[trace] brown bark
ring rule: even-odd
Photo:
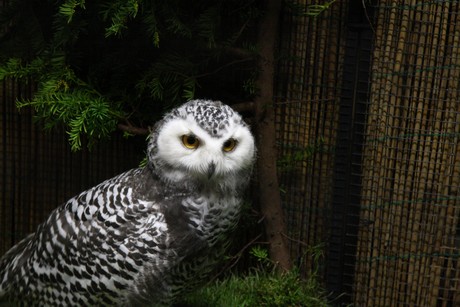
[[[118,129],[122,131],[127,132],[134,135],[145,135],[149,133],[149,130],[146,128],[139,127],[133,126],[130,124],[123,124],[119,123],[118,125]]]
[[[289,250],[285,240],[286,227],[281,202],[276,165],[277,153],[275,131],[275,117],[273,103],[274,91],[273,87],[274,83],[274,53],[276,41],[278,34],[279,17],[281,6],[281,0],[266,0],[266,12],[259,25],[258,42],[258,46],[260,51],[259,58],[259,67],[260,71],[257,82],[260,94],[255,100],[255,120],[258,150],[259,155],[258,160],[258,178],[259,200],[262,213],[264,217],[265,229],[267,237],[269,241],[269,248],[270,258],[277,264],[277,268],[282,272],[291,269],[291,264]]]

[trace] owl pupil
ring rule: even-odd
[[[196,139],[194,136],[188,136],[187,139],[187,143],[191,145],[195,144],[197,140]]]

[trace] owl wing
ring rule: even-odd
[[[161,263],[170,258],[173,251],[168,248],[169,236],[165,215],[161,212],[159,198],[163,188],[147,169],[135,169],[108,180],[74,197],[52,212],[47,221],[39,226],[36,233],[27,237],[5,255],[0,262],[0,297],[8,292],[20,293],[35,296],[41,300],[52,302],[42,297],[52,292],[62,298],[74,299],[80,292],[79,301],[85,304],[92,303],[85,293],[105,293],[101,300],[109,300],[120,295],[120,291],[125,290],[147,260]]]

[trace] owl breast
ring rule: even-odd
[[[221,239],[226,239],[229,233],[233,231],[237,224],[240,216],[241,203],[240,199],[233,197],[223,197],[221,198],[213,196],[210,197],[202,196],[201,197],[185,199],[182,205],[189,219],[189,225],[196,233],[198,237],[207,242],[208,246],[212,247]]]
[[[240,197],[218,195],[214,193],[205,193],[201,191],[193,191],[185,189],[174,197],[169,198],[162,208],[169,234],[165,244],[168,248],[169,252],[162,261],[165,265],[159,266],[155,263],[150,263],[143,268],[134,291],[136,295],[129,301],[132,306],[147,302],[150,297],[166,297],[166,305],[169,297],[180,297],[184,291],[189,291],[210,278],[210,274],[222,260],[231,243],[231,235],[239,221],[241,205]],[[145,301],[140,299],[145,296]],[[158,292],[163,295],[156,294]]]

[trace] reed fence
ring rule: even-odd
[[[459,89],[460,59],[460,1],[400,1],[333,2],[323,13],[314,17],[294,11],[286,11],[286,30],[281,40],[281,57],[279,73],[277,106],[280,153],[280,173],[292,253],[300,265],[324,273],[325,283],[338,296],[337,305],[376,306],[460,306],[460,149],[459,145],[460,115]],[[325,5],[325,1],[296,1],[294,6]],[[314,261],[313,251],[319,250],[323,252],[324,261]],[[369,33],[372,37],[372,48],[366,53],[366,40]]]
[[[460,32],[459,5],[457,1],[418,2],[414,1],[388,2],[381,1],[378,7],[374,48],[369,111],[366,130],[366,143],[363,161],[363,175],[361,219],[368,221],[368,227],[363,227],[359,233],[355,284],[357,305],[390,306],[396,302],[410,306],[448,306],[460,304],[459,228],[460,200],[459,196],[460,180],[460,149],[459,145],[460,113],[459,94],[460,48],[459,44]]]

